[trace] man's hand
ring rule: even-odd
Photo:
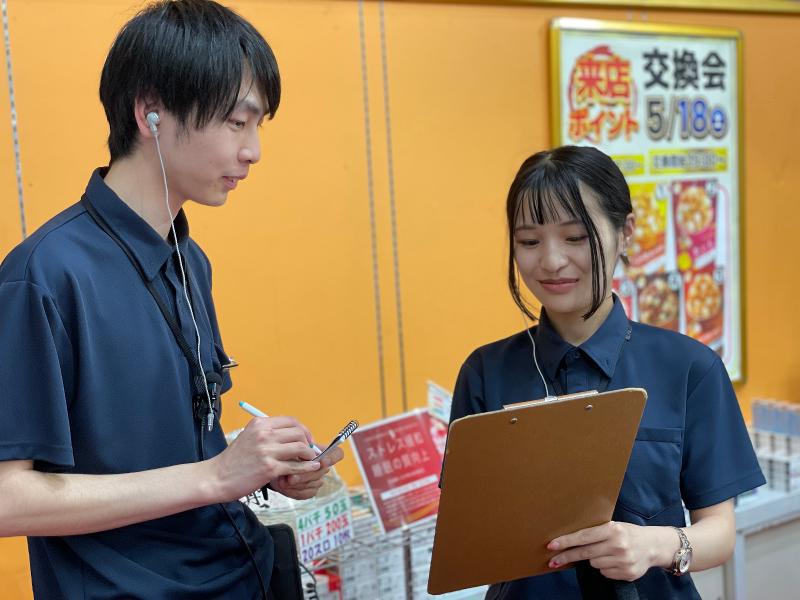
[[[586,559],[607,578],[618,580],[633,581],[642,577],[647,570],[654,566],[668,566],[671,558],[680,546],[678,537],[671,528],[659,527],[647,527],[621,522],[611,522],[553,539],[546,547],[551,550],[562,550],[549,563],[550,568],[554,568]]]
[[[230,446],[220,454],[207,461],[219,497],[217,501],[232,501],[245,496],[269,482],[274,483],[282,477],[299,476],[306,482],[320,480],[322,465],[312,460],[317,453],[309,446],[313,443],[311,435],[303,425],[292,417],[257,417],[252,419]]]
[[[276,491],[291,498],[299,500],[303,500],[311,498],[315,496],[323,484],[323,478],[333,465],[337,463],[343,458],[344,454],[341,448],[337,447],[323,458],[320,469],[309,473],[280,476],[270,482],[270,487]]]

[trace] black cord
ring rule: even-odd
[[[300,567],[308,574],[312,581],[308,585],[308,589],[304,590],[304,592],[308,592],[310,594],[307,598],[307,600],[319,600],[318,592],[317,587],[318,583],[316,578],[312,571],[302,562],[299,562]]]
[[[235,522],[232,516],[224,505],[221,502],[219,505],[225,513],[235,530],[237,535],[247,551],[247,552],[256,572],[261,589],[263,599],[268,600],[267,591],[267,587],[254,556],[252,550]]]
[[[87,212],[101,229],[118,245],[140,276],[142,280],[154,299],[193,371],[195,372],[194,382],[197,391],[208,393],[207,382],[204,386],[204,377],[202,366],[186,341],[175,318],[170,312],[161,296],[157,292],[153,284],[146,276],[141,266],[134,258],[131,251],[126,245],[99,214],[85,195],[81,199],[82,204]],[[264,600],[268,600],[267,588],[251,548],[245,539],[232,516],[224,505],[220,502],[220,506],[234,528],[240,540],[244,546],[256,571]],[[199,454],[201,461],[205,460],[204,445],[204,434],[205,424],[200,413],[198,421],[200,434],[199,447]],[[191,295],[191,283],[187,264],[187,291]],[[213,420],[213,407],[209,405],[209,417]],[[193,401],[193,417],[195,411]]]
[[[263,600],[268,600],[267,587],[259,568],[253,552],[236,523],[234,519],[224,504],[219,503],[220,506],[235,530],[237,535],[247,552],[255,570],[259,583]],[[204,445],[204,425],[201,420],[199,425],[200,437],[200,457],[201,461],[205,460]]]

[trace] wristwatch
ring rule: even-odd
[[[677,532],[679,536],[681,545],[675,555],[670,569],[669,570],[674,576],[680,576],[688,572],[692,557],[693,549],[689,540],[685,533],[681,528],[673,527]]]

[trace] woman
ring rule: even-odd
[[[611,292],[610,280],[618,260],[624,260],[636,226],[629,191],[622,173],[610,158],[594,148],[566,146],[535,154],[523,163],[508,193],[507,212],[510,241],[508,283],[514,301],[527,318],[537,319],[521,295],[519,279],[542,304],[538,326],[477,349],[464,363],[456,383],[451,418],[501,409],[504,404],[594,389],[646,388],[648,399],[613,517],[608,523],[550,540],[553,573],[492,585],[486,598],[508,600],[566,599],[588,597],[604,586],[626,588],[624,582],[636,582],[623,593],[649,598],[700,598],[686,570],[704,570],[726,562],[733,551],[735,535],[733,497],[765,483],[754,454],[730,380],[719,357],[707,347],[683,335],[629,321],[619,300]],[[686,526],[682,501],[691,513],[691,526]],[[566,568],[579,562],[581,569]]]

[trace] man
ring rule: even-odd
[[[218,207],[260,158],[258,127],[279,108],[280,80],[273,53],[259,33],[243,18],[210,0],[176,0],[155,2],[122,28],[108,55],[101,76],[100,95],[109,123],[110,167],[94,171],[82,200],[59,214],[11,252],[0,268],[0,385],[3,409],[0,418],[0,536],[28,535],[34,593],[37,598],[254,598],[267,595],[274,550],[269,534],[237,499],[265,485],[297,500],[315,496],[329,467],[343,457],[339,448],[317,463],[307,428],[291,417],[255,418],[228,447],[219,423],[219,395],[231,386],[212,299],[210,262],[190,236],[182,206],[187,200]]]

